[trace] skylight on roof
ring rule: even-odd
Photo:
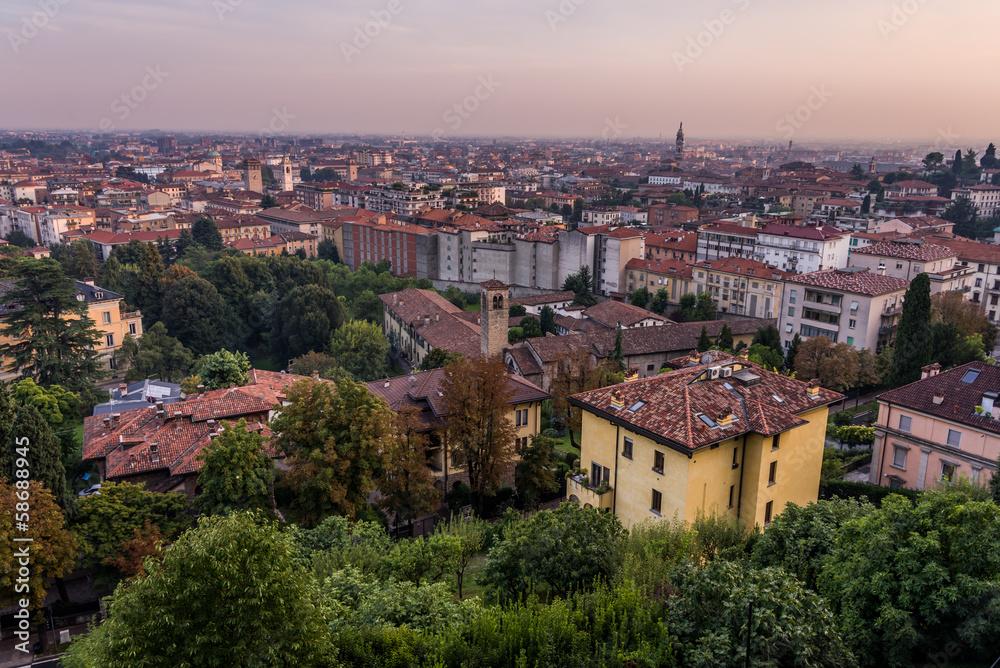
[[[634,413],[646,405],[646,402],[639,400],[629,408],[628,411]]]
[[[698,418],[710,427],[715,428],[719,426],[717,423],[707,416],[703,414],[698,414]]]
[[[723,385],[724,388],[731,391],[733,390],[733,386],[728,382],[724,382]]]
[[[971,384],[975,382],[981,372],[979,369],[970,368],[963,377],[961,382],[967,384]]]
[[[776,394],[772,394],[772,397],[777,401],[780,403],[784,403],[784,399],[778,395]]]

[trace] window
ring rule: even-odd
[[[738,468],[739,464],[738,463],[738,451],[739,451],[738,447],[734,447],[733,454],[732,463],[732,467],[733,469]]]
[[[662,501],[662,494],[658,490],[652,489],[651,507],[651,511],[659,515],[661,513]]]
[[[730,509],[734,507],[735,485],[731,485],[729,492],[729,501],[728,506]]]
[[[849,328],[851,329],[855,329],[857,324],[855,319],[849,319]]]
[[[901,415],[899,418],[898,428],[901,431],[909,433],[911,429],[912,423],[912,418],[910,417]]]
[[[102,316],[103,324],[110,324],[111,322],[111,312],[109,311],[104,311],[106,312],[102,312]]]
[[[896,264],[896,269],[899,270],[900,270],[904,267],[903,266],[902,262],[898,262],[898,260]]]
[[[624,438],[622,455],[628,459],[632,459],[633,455],[633,442],[631,438]]]
[[[777,461],[770,462],[769,471],[768,484],[772,485],[776,484],[776,475]]]
[[[780,434],[776,434],[772,440],[772,451],[780,449],[779,448]],[[783,403],[782,399],[776,395],[773,395],[778,401]]]
[[[949,428],[947,436],[947,445],[957,448],[960,447],[961,439],[961,432]]]
[[[788,309],[788,316],[790,317],[794,317],[795,315],[795,307],[791,305]]]
[[[768,501],[765,507],[765,525],[771,523],[772,519],[773,501]]]
[[[908,451],[907,448],[897,446],[894,448],[892,464],[893,467],[905,470]]]
[[[849,345],[853,345],[854,343],[854,338],[852,337],[847,337],[847,344]]]
[[[114,346],[114,335],[112,334],[106,334],[106,344],[109,348]]]
[[[954,479],[957,467],[955,463],[944,461],[942,463],[942,469],[941,476],[943,480],[951,481]]]
[[[516,409],[515,414],[515,426],[519,427],[522,426],[521,415],[521,411]]]
[[[659,473],[663,474],[664,464],[664,453],[660,451],[654,451],[654,461],[653,470]]]
[[[850,307],[852,311],[857,311],[859,307],[859,302],[855,301],[852,301]]]
[[[789,294],[789,303],[793,304],[796,303],[797,295],[797,290],[791,290]]]
[[[136,323],[129,323],[129,333],[133,336],[135,336],[137,332],[137,328]]]

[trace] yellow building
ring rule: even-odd
[[[114,353],[122,344],[126,335],[131,335],[136,338],[142,335],[142,315],[140,311],[130,312],[123,311],[124,299],[122,295],[109,291],[94,285],[93,280],[76,281],[77,299],[87,303],[89,317],[100,334],[100,340],[96,348],[107,369],[114,369]],[[0,370],[0,380],[12,379],[18,375],[17,369],[13,367],[13,360],[4,358]],[[10,288],[10,282],[0,282],[0,296]],[[11,341],[10,337],[0,336],[0,346]]]
[[[570,478],[566,494],[581,504],[610,509],[627,526],[657,517],[693,520],[700,513],[725,513],[748,526],[769,524],[788,502],[804,504],[817,500],[829,405],[841,398],[840,394],[771,372],[738,357],[715,352],[687,361],[688,366],[654,377],[575,395],[569,401],[582,410],[581,465],[587,472]]]
[[[458,481],[468,483],[468,475],[465,467],[454,451],[449,450],[440,433],[446,417],[441,389],[445,374],[445,369],[437,369],[389,379],[367,383],[370,392],[383,398],[394,411],[408,409],[416,411],[426,433],[431,437],[428,452],[428,465],[434,474],[439,488],[446,492],[450,491]],[[514,447],[517,452],[530,443],[530,438],[540,432],[541,403],[551,397],[535,385],[516,375],[508,375],[508,383],[512,386],[513,396],[506,416],[516,429]]]

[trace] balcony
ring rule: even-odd
[[[569,476],[567,480],[567,497],[575,496],[582,505],[602,509],[611,509],[614,497],[614,490],[608,485],[604,483],[596,487],[591,487],[587,476],[583,474]]]
[[[885,307],[882,311],[882,315],[886,316],[890,316],[895,315],[902,312],[903,308],[902,302],[897,304]]]

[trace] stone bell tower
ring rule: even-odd
[[[251,192],[259,193],[263,193],[262,175],[260,162],[255,159],[246,159],[245,163],[244,176],[246,184],[246,189]]]
[[[281,176],[282,190],[286,192],[292,191],[294,187],[294,183],[291,160],[286,153],[283,157],[281,164]]]
[[[493,279],[481,283],[481,313],[480,317],[481,337],[481,350],[483,357],[490,358],[500,355],[508,342],[509,286],[499,280]]]

